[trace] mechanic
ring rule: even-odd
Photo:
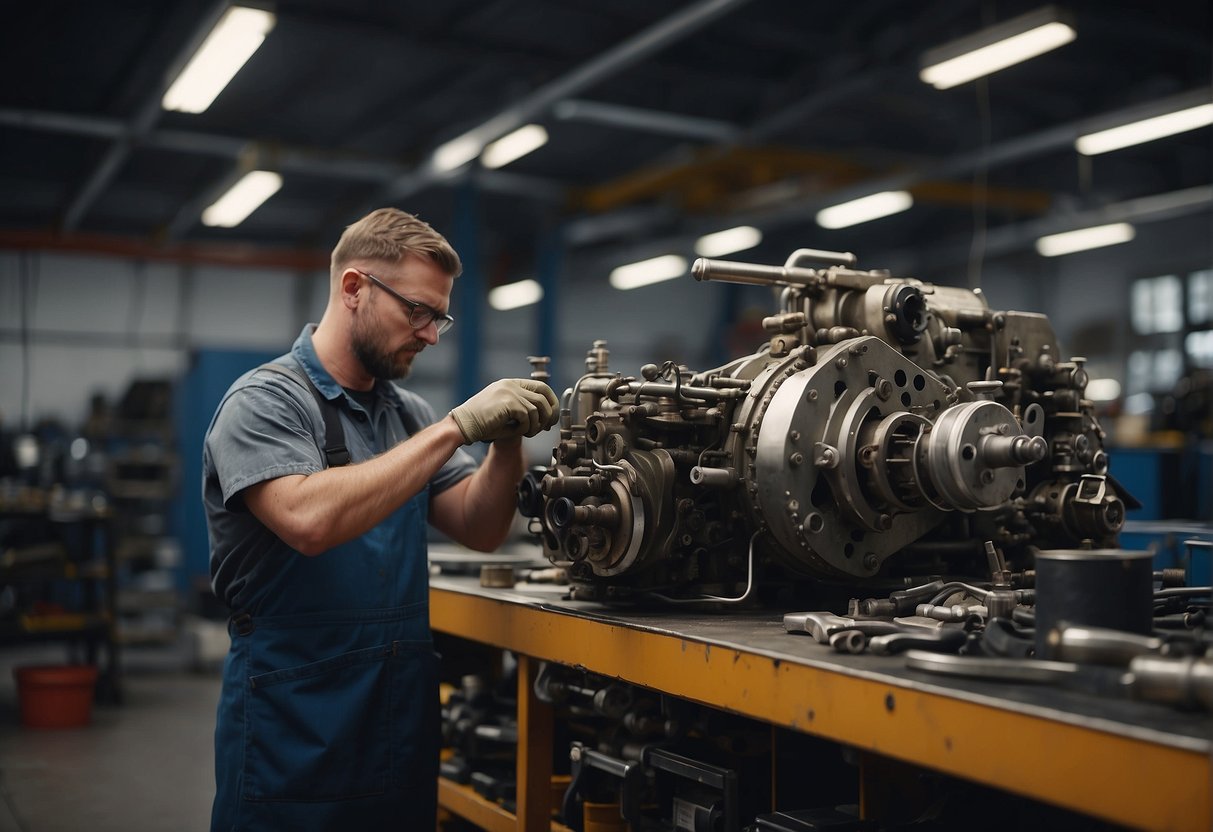
[[[225,395],[208,430],[204,447],[204,501],[210,538],[212,589],[233,610],[215,738],[216,790],[211,829],[435,828],[440,719],[436,667],[428,620],[427,521],[450,538],[482,552],[502,544],[515,513],[515,489],[525,470],[521,439],[549,428],[558,415],[557,398],[543,382],[509,378],[491,384],[439,420],[423,399],[391,382],[406,377],[416,356],[454,323],[447,310],[461,261],[449,243],[426,223],[402,211],[385,207],[348,226],[332,253],[328,304],[320,323],[306,325],[288,354],[239,378]],[[461,446],[482,441],[492,443],[480,466]]]

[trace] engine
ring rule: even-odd
[[[1130,498],[1108,474],[1102,431],[1083,392],[1088,378],[1081,358],[1061,359],[1050,322],[1042,314],[991,311],[981,292],[892,277],[886,270],[857,270],[852,254],[800,249],[781,267],[700,258],[691,269],[695,279],[769,285],[778,289],[779,311],[762,321],[770,340],[752,354],[699,373],[673,362],[646,364],[635,377],[611,371],[606,342],[595,342],[587,355],[587,372],[562,396],[559,440],[549,466],[526,476],[518,500],[552,563],[568,567],[577,598],[742,602],[770,590],[797,586],[869,584],[913,576],[983,574],[985,541],[993,541],[1019,569],[1030,567],[1032,547],[1114,546]]]

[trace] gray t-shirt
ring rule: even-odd
[[[324,469],[324,419],[311,391],[295,379],[270,370],[253,370],[236,381],[225,395],[208,430],[203,449],[203,499],[210,537],[212,589],[233,609],[244,609],[293,558],[302,557],[254,517],[244,506],[240,493],[249,486],[282,476],[315,473]],[[323,396],[337,404],[352,465],[384,452],[436,420],[432,408],[418,396],[391,383],[377,382],[370,411],[355,401],[326,372],[316,356],[310,335],[315,325],[306,326],[290,353],[272,362],[306,372]],[[432,497],[473,473],[477,463],[461,448],[427,483]],[[408,555],[424,557],[424,552]]]

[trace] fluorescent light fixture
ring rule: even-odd
[[[618,267],[611,272],[609,278],[610,285],[617,289],[628,290],[679,277],[687,272],[687,259],[678,255],[668,254]]]
[[[749,226],[740,226],[699,237],[694,246],[695,253],[702,257],[718,257],[752,248],[758,245],[762,239],[762,233],[759,229]]]
[[[1048,6],[925,52],[919,79],[939,89],[947,89],[1006,68],[1062,46],[1074,40],[1076,36],[1075,30],[1062,19],[1056,8]]]
[[[1084,155],[1096,155],[1207,126],[1213,123],[1213,103],[1207,103],[1078,137],[1075,143],[1076,149]]]
[[[1051,257],[1127,242],[1135,237],[1135,228],[1130,223],[1115,223],[1045,236],[1038,239],[1036,243],[1036,249],[1042,256]]]
[[[1108,402],[1116,400],[1121,394],[1121,385],[1117,380],[1109,378],[1090,379],[1085,389],[1085,398],[1097,402]]]
[[[838,229],[866,222],[907,210],[913,205],[913,198],[908,191],[886,191],[860,198],[823,209],[817,213],[816,220],[819,225],[828,229]]]
[[[535,279],[526,279],[499,286],[489,290],[488,301],[492,308],[503,311],[522,307],[534,304],[541,300],[544,294],[542,286]]]
[[[262,43],[277,20],[273,14],[264,10],[235,6],[226,11],[164,95],[161,102],[164,109],[194,113],[204,112]]]
[[[502,167],[542,147],[548,140],[548,134],[545,128],[537,124],[528,124],[487,145],[481,156],[481,162],[484,167],[494,169]]]
[[[445,143],[435,150],[431,159],[431,165],[436,172],[442,173],[455,170],[476,158],[480,153],[483,147],[480,141],[474,137],[466,134]]]
[[[271,196],[282,187],[282,178],[278,173],[267,171],[250,171],[221,197],[203,211],[201,219],[204,225],[230,228],[238,225]]]

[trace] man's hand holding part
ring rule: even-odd
[[[536,435],[554,424],[559,415],[558,400],[551,388],[543,382],[530,379],[503,379],[489,385],[450,413],[460,429],[467,444]]]

